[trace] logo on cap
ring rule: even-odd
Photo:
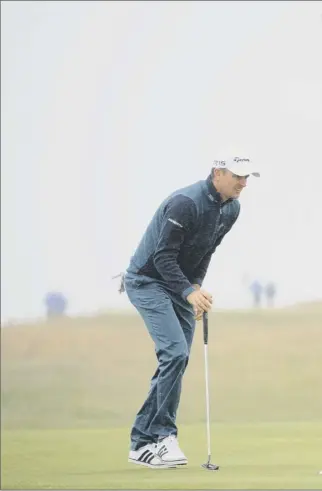
[[[232,160],[234,160],[234,162],[250,162],[250,159],[246,158],[242,158],[236,157]]]

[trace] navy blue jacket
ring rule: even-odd
[[[158,208],[146,230],[131,260],[127,272],[139,275],[144,275],[159,280],[169,290],[180,295],[185,299],[194,289],[191,284],[197,284],[201,286],[207,271],[211,257],[227,232],[229,231],[239,215],[240,205],[238,200],[232,199],[223,202],[212,182],[211,175],[205,180],[199,181],[191,185],[176,191],[166,198]]]

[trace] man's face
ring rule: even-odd
[[[238,176],[234,174],[229,170],[215,169],[213,179],[213,183],[217,190],[221,195],[224,201],[231,198],[239,198],[240,194],[243,189],[247,184],[247,180],[249,176]]]

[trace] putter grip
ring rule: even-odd
[[[204,344],[208,344],[208,314],[209,313],[205,312],[203,314],[203,330]]]

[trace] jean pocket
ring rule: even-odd
[[[142,284],[142,279],[139,277],[132,275],[130,275],[126,274],[124,280],[125,289],[126,291],[131,290],[137,290]]]

